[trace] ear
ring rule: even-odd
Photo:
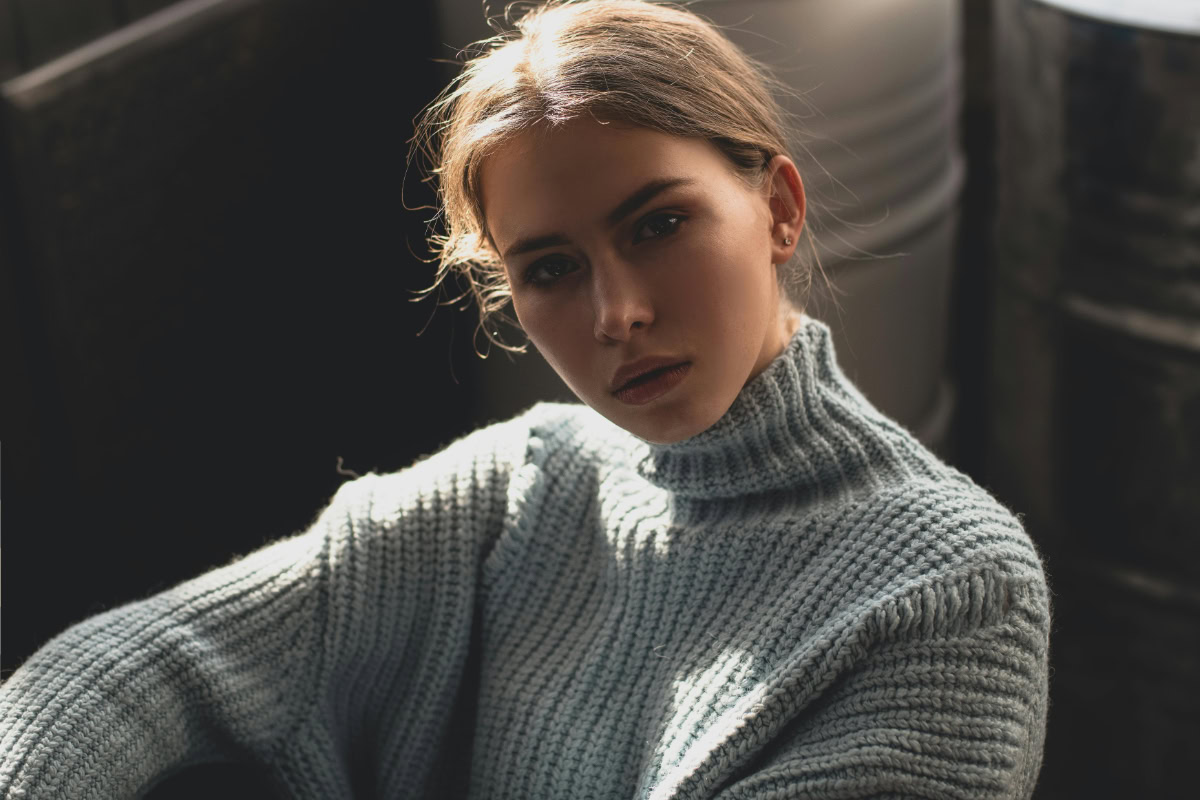
[[[806,202],[802,180],[794,163],[788,156],[780,154],[773,157],[767,166],[767,175],[763,190],[767,192],[770,215],[772,264],[782,264],[789,260],[796,249],[805,218]]]

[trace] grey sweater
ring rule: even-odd
[[[485,428],[400,473],[346,483],[311,529],[141,602],[122,606],[75,625],[45,645],[0,687],[0,796],[7,798],[119,798],[136,796],[184,765],[215,760],[254,760],[265,767],[285,797],[724,798],[1027,798],[1041,765],[1047,703],[1048,591],[1038,554],[1015,517],[966,476],[945,465],[867,402],[837,368],[828,328],[807,318],[784,353],[748,385],[716,426],[681,444],[650,446],[581,406],[540,405],[511,421]]]

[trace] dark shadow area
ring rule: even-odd
[[[3,501],[5,548],[3,677],[54,634],[91,614],[156,592],[305,527],[349,474],[400,469],[473,428],[474,316],[413,298],[433,277],[424,242],[427,212],[407,210],[432,199],[416,175],[404,178],[413,117],[439,88],[431,8],[371,1],[262,1],[174,5],[78,52],[7,81],[0,99],[0,280],[3,291]]]
[[[243,798],[258,800],[282,800],[283,796],[277,792],[262,769],[250,765],[221,763],[200,765],[185,769],[165,780],[142,796],[142,800],[211,800],[217,798],[236,800]]]

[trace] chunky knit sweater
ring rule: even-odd
[[[666,447],[644,443],[582,406],[543,404],[509,422],[487,427],[400,473],[346,483],[310,530],[157,595],[90,618],[49,641],[0,688],[0,796],[7,798],[133,798],[183,766],[207,761],[251,759],[264,767],[284,797],[673,798],[1027,798],[1040,768],[1047,706],[1048,591],[1037,552],[1015,517],[963,474],[941,463],[900,427],[876,411],[838,370],[828,328],[807,318],[783,354],[747,385],[723,419],[696,437]]]

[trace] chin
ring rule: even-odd
[[[676,435],[664,434],[656,432],[644,433],[635,431],[631,431],[635,435],[647,442],[651,444],[660,445],[670,445],[684,440],[695,434],[684,434]]]
[[[708,420],[690,419],[677,414],[671,414],[668,408],[660,411],[661,419],[647,418],[631,420],[626,417],[623,421],[610,417],[611,421],[638,437],[653,444],[668,445],[683,441],[699,434],[715,424],[720,415]]]
[[[697,397],[700,386],[686,387],[692,391],[678,392],[685,387],[681,385],[671,394],[642,406],[627,406],[609,395],[599,402],[590,402],[577,392],[583,401],[614,424],[639,438],[652,444],[665,445],[674,444],[691,438],[709,429],[724,415],[736,397],[736,391],[727,400],[712,397],[710,391],[707,397]]]

